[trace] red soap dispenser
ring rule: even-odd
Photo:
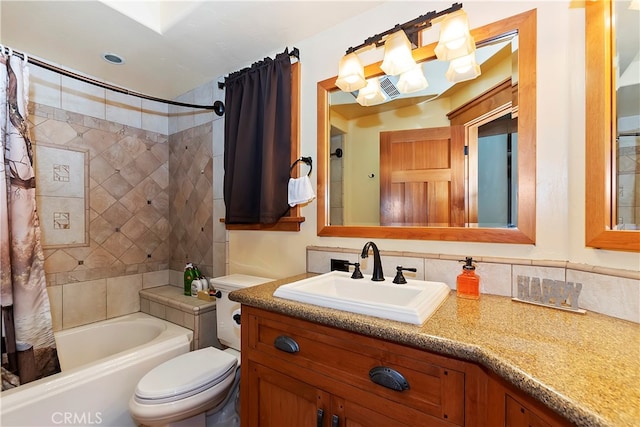
[[[475,274],[475,266],[472,257],[466,257],[466,260],[460,260],[460,262],[464,262],[462,273],[457,276],[457,296],[461,298],[472,299],[479,299],[480,295],[480,287],[479,285],[480,277]]]

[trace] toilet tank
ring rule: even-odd
[[[240,304],[228,298],[229,293],[236,290],[257,285],[275,280],[274,279],[240,274],[233,274],[210,279],[211,286],[220,291],[221,296],[216,299],[217,332],[219,341],[225,346],[240,350],[240,330],[239,317],[235,320],[234,315],[240,315]]]

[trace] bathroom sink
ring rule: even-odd
[[[328,273],[305,279],[281,286],[275,292],[273,296],[354,313],[362,314],[419,325],[425,322],[447,298],[451,289],[445,283],[407,279],[407,284],[394,284],[389,277],[383,282],[375,282],[366,277],[362,279],[351,279],[351,273],[334,271]]]

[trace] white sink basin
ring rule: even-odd
[[[450,289],[445,283],[407,279],[407,284],[393,284],[391,277],[382,282],[373,282],[366,276],[362,279],[351,279],[351,273],[335,271],[281,286],[274,292],[274,296],[287,299],[350,312],[362,314],[419,325],[428,319],[446,299],[450,293]]]

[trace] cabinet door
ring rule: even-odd
[[[363,407],[363,406],[341,398],[332,397],[332,416],[339,416],[339,424],[332,424],[332,427],[338,426],[341,427],[388,427],[392,426],[397,427],[415,427],[415,424],[406,424],[388,416]]]
[[[314,387],[261,365],[249,361],[247,381],[242,384],[249,388],[243,396],[248,396],[248,400],[241,402],[242,412],[242,427],[322,427],[329,426],[329,416],[330,398],[326,393]]]
[[[505,427],[550,427],[550,424],[547,423],[535,414],[528,408],[507,394],[506,399]]]

